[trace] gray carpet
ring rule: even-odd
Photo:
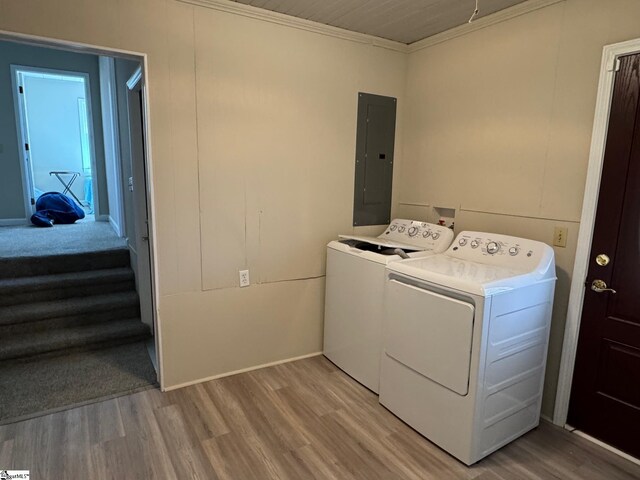
[[[34,288],[38,290],[44,281],[51,285],[51,275],[74,274],[82,272],[111,269],[130,268],[130,255],[127,248],[118,248],[109,250],[79,253],[70,253],[59,255],[48,255],[13,257],[0,257],[0,279],[16,279],[20,277],[28,277],[39,276],[32,281],[28,280],[22,280],[31,283],[30,289],[34,289],[33,282],[39,285]],[[10,284],[4,284],[8,289],[15,289]],[[90,285],[86,281],[83,285]]]
[[[92,217],[83,220],[70,225],[55,225],[50,228],[41,228],[30,225],[6,227],[0,227],[0,257],[16,257],[67,254],[126,247],[126,240],[117,236],[108,222],[95,222]]]
[[[129,393],[156,385],[156,375],[144,342],[137,342],[115,347],[67,355],[45,358],[8,361],[0,363],[0,424],[5,424],[67,408]]]
[[[54,353],[59,354],[71,353],[144,340],[150,336],[150,328],[140,321],[139,301],[133,279],[133,272],[129,267],[129,252],[125,249],[113,249],[108,251],[67,254],[59,256],[15,257],[0,259],[0,347],[0,361]]]
[[[102,251],[75,252],[55,255],[0,257],[0,423],[130,392],[155,384],[156,378],[144,341],[150,337],[150,328],[140,320],[139,300],[135,287],[128,249],[120,247]]]

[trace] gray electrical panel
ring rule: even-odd
[[[395,132],[397,99],[373,94],[359,93],[356,147],[355,180],[353,225],[358,226],[387,224],[390,222]]]

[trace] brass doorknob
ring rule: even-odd
[[[607,283],[602,280],[598,279],[592,281],[591,287],[591,291],[592,290],[597,293],[610,292],[614,294],[617,293],[616,290],[607,287]]]

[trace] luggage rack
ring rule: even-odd
[[[71,189],[77,178],[81,176],[81,172],[69,171],[50,171],[49,174],[51,176],[55,176],[60,182],[64,186],[63,195],[71,195],[79,205],[85,207],[89,205],[85,202],[81,201],[74,193]],[[67,179],[63,178],[63,176],[71,176]]]

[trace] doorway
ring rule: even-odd
[[[640,431],[640,269],[640,161],[640,54],[621,57],[615,79],[595,225],[586,284],[568,420],[572,426],[629,454],[640,458],[640,443],[637,436]]]
[[[23,187],[30,213],[34,213],[37,200],[45,192],[59,192],[69,196],[89,214],[93,214],[97,188],[94,178],[95,162],[90,86],[88,74],[80,72],[71,72],[32,67],[12,65],[13,89],[17,113],[16,117],[24,165],[26,169]]]
[[[0,424],[24,416],[34,416],[79,404],[158,385],[161,379],[156,318],[153,230],[151,222],[150,160],[144,56],[32,39],[16,39],[0,32],[0,62],[6,65],[0,85],[0,100],[15,108],[4,109],[16,130],[0,132],[12,173],[5,181],[23,189],[10,197],[24,206],[25,221],[0,227],[0,310],[2,346],[0,350],[0,401]],[[26,224],[41,193],[49,191],[62,193],[85,210],[89,218],[70,224],[54,221],[49,229]],[[111,216],[114,212],[113,191],[123,207],[116,229]],[[20,387],[9,386],[12,379],[25,377],[26,370],[34,381],[21,382]],[[17,204],[15,218],[22,214]],[[137,81],[128,85],[133,73]]]
[[[604,47],[582,216],[571,289],[554,416],[554,423],[576,430],[635,462],[640,456],[636,435],[640,425],[640,314],[640,275],[636,267],[640,262],[640,112],[640,39]]]

